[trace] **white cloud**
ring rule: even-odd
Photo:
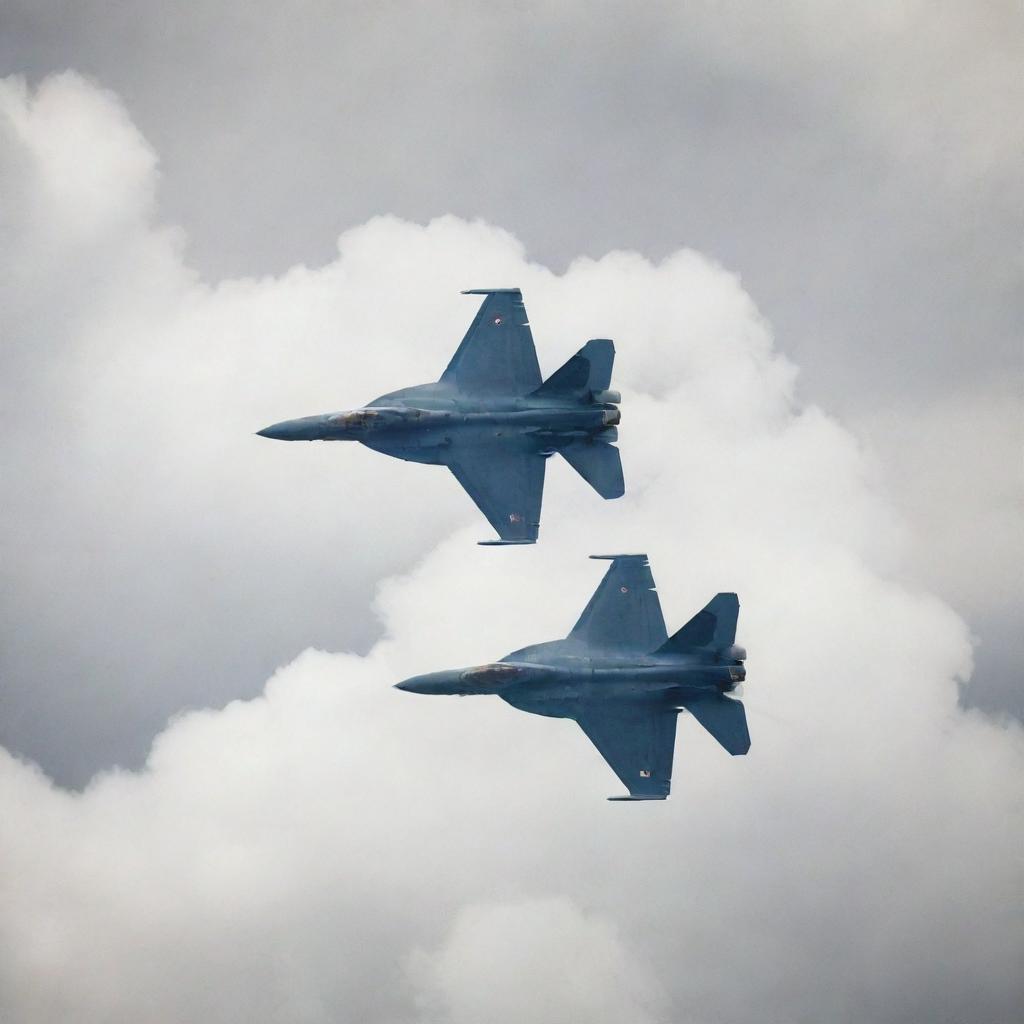
[[[154,195],[156,158],[114,95],[95,86],[83,88],[82,78],[69,72],[47,78],[31,93],[22,79],[6,78],[0,97],[0,109],[6,138],[17,143],[22,157],[32,167],[33,203],[20,211],[37,222],[47,221],[61,228],[60,244],[66,247],[96,240],[97,236],[124,227],[126,222],[150,211]]]
[[[411,961],[411,974],[416,985],[422,1020],[470,1024],[485,1020],[497,1024],[527,1020],[543,1024],[585,1020],[594,1024],[628,1021],[639,1024],[661,1020],[663,994],[647,966],[625,948],[615,929],[603,920],[583,913],[565,898],[469,907],[459,912],[441,948],[429,953],[418,951]]]
[[[344,235],[329,266],[207,289],[182,268],[174,237],[149,228],[140,190],[128,190],[101,250],[65,251],[59,203],[41,208],[48,245],[75,300],[47,321],[44,280],[17,294],[27,325],[59,324],[57,337],[29,336],[61,385],[42,436],[14,418],[13,460],[39,518],[16,551],[14,580],[60,604],[62,587],[81,599],[80,575],[117,571],[119,549],[133,547],[172,593],[185,589],[213,621],[181,632],[165,621],[141,650],[184,647],[200,667],[209,645],[245,645],[277,615],[323,620],[321,577],[342,580],[354,608],[385,573],[375,601],[385,635],[364,657],[308,650],[274,675],[260,698],[178,716],[156,740],[144,771],[102,773],[79,795],[59,790],[31,766],[0,754],[0,1016],[16,1021],[238,1021],[598,1019],[728,1021],[827,1019],[874,1021],[1009,1020],[1019,1000],[1022,732],[957,708],[955,681],[971,671],[965,623],[938,599],[898,582],[903,532],[856,444],[837,421],[792,402],[794,368],[772,350],[770,331],[733,276],[692,251],[653,265],[630,253],[574,263],[562,277],[529,262],[511,235],[446,217],[423,227],[383,217]],[[266,443],[247,432],[273,418],[345,404],[436,375],[467,320],[459,286],[508,283],[524,287],[544,368],[550,371],[592,334],[617,338],[628,496],[602,504],[563,466],[552,466],[540,546],[499,552],[472,544],[488,532],[445,476],[358,451]],[[719,589],[739,590],[753,751],[731,760],[688,718],[680,722],[673,800],[661,806],[605,804],[619,785],[573,724],[521,715],[495,699],[431,701],[389,687],[408,674],[490,658],[568,630],[601,575],[589,552],[648,549],[671,628]],[[240,591],[266,595],[258,623],[216,609]],[[50,487],[76,512],[72,526],[38,496]],[[133,642],[112,614],[104,651]],[[29,118],[27,93],[8,83],[4,101]],[[281,589],[293,561],[306,601]],[[59,84],[76,102],[93,88],[72,77]],[[141,145],[112,129],[96,146]],[[24,244],[37,244],[43,228],[27,219]],[[22,412],[46,390],[15,396]]]

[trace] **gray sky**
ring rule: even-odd
[[[416,4],[272,3],[12,4],[7,0],[2,56],[5,71],[37,76],[70,67],[118,92],[161,160],[160,214],[187,229],[189,260],[210,278],[273,272],[330,259],[338,232],[381,212],[422,220],[448,212],[498,222],[523,240],[531,256],[557,269],[576,256],[632,247],[655,259],[685,243],[738,271],[804,371],[812,394],[856,409],[949,390],[950,381],[991,381],[1019,368],[1020,186],[1020,20],[1014,3],[894,5],[886,12],[835,3],[773,5],[760,16],[731,4]]]
[[[1023,716],[1020,654],[1022,29],[1014,4],[847,4],[630,4],[0,3],[0,76],[0,127],[0,470],[5,486],[0,623],[0,1016],[18,1021],[106,1020],[469,1021],[1009,1021],[1019,1003],[1021,728],[1000,712]],[[448,475],[347,446],[270,444],[251,431],[285,417],[349,406],[440,373],[476,308],[460,287],[522,285],[547,373],[593,335],[616,338],[627,497],[602,504],[558,463],[549,472],[542,543],[529,551],[476,548],[489,531]],[[672,802],[646,816],[609,814],[610,773],[576,733],[493,702],[404,700],[388,683],[420,671],[486,660],[568,630],[598,580],[589,552],[648,549],[670,627],[724,588],[741,593],[753,753],[732,761],[683,719]],[[957,686],[972,673],[971,696],[996,715],[957,708]]]

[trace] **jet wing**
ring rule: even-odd
[[[479,289],[462,293],[487,296],[464,338],[441,378],[441,382],[451,382],[461,391],[472,394],[525,395],[540,386],[542,380],[534,344],[520,289]]]
[[[667,638],[666,627],[646,554],[591,556],[595,558],[612,560],[612,564],[569,636],[583,642],[589,647],[608,650],[618,649],[648,653],[660,647]]]
[[[503,543],[534,543],[538,535],[545,471],[545,457],[535,451],[490,445],[464,449],[448,457],[448,465],[456,478],[497,532]]]
[[[677,713],[654,703],[608,700],[592,706],[575,717],[579,725],[629,791],[630,797],[613,797],[609,799],[665,799],[670,793]]]

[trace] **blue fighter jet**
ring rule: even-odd
[[[613,562],[568,638],[523,648],[492,664],[417,676],[397,684],[397,689],[424,694],[496,694],[514,707],[538,715],[575,719],[630,793],[610,800],[662,800],[669,796],[677,714],[686,709],[731,755],[746,754],[750,743],[743,703],[726,695],[744,680],[746,652],[734,642],[740,604],[735,593],[721,593],[669,638],[646,554],[592,556]]]
[[[257,432],[262,436],[283,440],[356,440],[372,449],[410,462],[446,465],[498,533],[500,540],[481,543],[525,544],[537,541],[546,461],[556,451],[604,498],[616,498],[625,493],[620,459],[616,446],[620,394],[609,389],[615,348],[608,339],[591,340],[546,381],[542,379],[521,293],[518,289],[479,289],[463,293],[486,296],[467,334],[438,382],[405,388],[380,397],[358,410],[306,417],[278,423]]]

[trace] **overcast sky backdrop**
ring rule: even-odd
[[[778,1019],[1011,1020],[1021,942],[1019,856],[1024,659],[1019,644],[1023,552],[1021,452],[1024,27],[1015,3],[573,4],[0,2],[0,463],[4,485],[0,744],[65,787],[81,788],[101,769],[139,767],[170,716],[255,696],[281,667],[268,699],[172,720],[143,773],[115,772],[70,796],[17,760],[4,760],[6,877],[15,885],[0,1003],[18,1020],[97,1019],[158,1004],[162,1019],[251,1019],[243,998],[282,1009],[266,1019],[320,1020],[359,1005],[358,1019],[545,1020],[515,978],[536,971],[552,1019],[643,1019],[748,1020],[770,998]],[[676,798],[641,840],[679,850],[623,890],[611,861],[574,880],[592,848],[632,861],[638,837],[604,806],[605,767],[571,735],[517,722],[508,708],[429,710],[380,696],[402,674],[492,657],[567,629],[596,582],[584,554],[608,548],[649,549],[671,627],[718,589],[739,589],[751,655],[753,754],[738,770],[681,728]],[[352,447],[271,445],[251,432],[280,418],[350,406],[438,375],[476,309],[461,287],[522,285],[545,372],[594,335],[617,338],[628,498],[603,504],[553,467],[541,545],[533,552],[476,549],[489,530],[447,475]],[[401,878],[402,857],[367,869],[346,825],[364,829],[369,849],[408,844],[442,875],[430,898]],[[210,952],[247,931],[254,906],[270,921],[229,964]],[[505,870],[451,878],[441,865],[464,853]],[[571,985],[546,967],[563,946],[587,966]],[[681,859],[700,883],[658,907]],[[130,949],[141,983],[126,996],[112,980]],[[748,979],[723,1004],[727,949]],[[471,991],[460,967],[476,954],[489,984]],[[493,765],[487,754],[516,735],[515,764]],[[351,895],[353,877],[366,892],[398,892],[384,908]],[[968,954],[957,941],[981,919],[991,926]],[[285,818],[295,834],[287,850],[264,833]],[[987,714],[956,711],[957,686]],[[534,952],[509,962],[508,934]],[[713,855],[730,862],[728,901]],[[70,879],[57,905],[46,903],[56,878]],[[211,980],[164,988],[165,976]],[[395,991],[376,1001],[368,977]],[[880,941],[877,914],[896,914]],[[719,921],[742,923],[744,944]]]

